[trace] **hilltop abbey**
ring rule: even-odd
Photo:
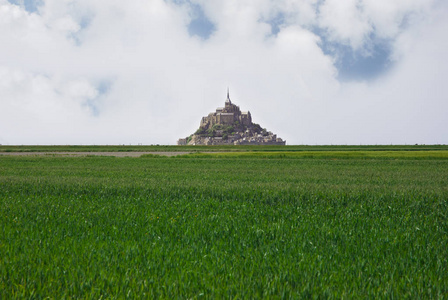
[[[274,134],[264,129],[259,125],[252,122],[252,118],[250,112],[241,112],[239,107],[231,102],[228,90],[224,108],[216,108],[216,111],[209,114],[201,119],[200,126],[196,132],[188,137],[179,139],[177,145],[285,145],[286,142],[279,138]]]
[[[217,108],[215,113],[211,113],[207,116],[202,118],[200,125],[200,128],[208,129],[216,124],[225,125],[233,125],[236,121],[245,126],[250,126],[252,123],[251,115],[250,112],[241,112],[239,107],[232,103],[229,96],[229,91],[227,97],[224,108]]]

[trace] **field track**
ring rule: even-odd
[[[191,152],[0,152],[0,157],[1,155],[14,156],[68,156],[72,157],[83,156],[105,156],[126,157],[139,157],[143,155],[152,155],[169,156],[173,156],[189,154]]]

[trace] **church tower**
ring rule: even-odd
[[[226,105],[227,103],[231,104],[231,102],[229,94],[229,87],[228,89],[227,94]]]

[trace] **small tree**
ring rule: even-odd
[[[222,128],[222,125],[218,124],[216,124],[212,126],[212,128],[214,131],[219,130],[223,129]]]
[[[252,128],[254,132],[259,133],[263,130],[262,129],[260,125],[259,124],[255,124],[254,122],[253,127],[254,128]]]
[[[211,128],[207,130],[207,135],[210,137],[214,137],[214,136],[216,132],[213,128]]]
[[[266,129],[265,128],[261,130],[263,131],[260,133],[264,136],[268,136],[269,135]]]
[[[234,128],[231,126],[226,126],[224,129],[224,133],[228,134],[232,134],[230,133],[234,132]]]
[[[206,129],[201,127],[202,128],[197,129],[195,133],[197,135],[201,135],[206,134]]]

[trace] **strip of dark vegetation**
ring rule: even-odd
[[[265,152],[269,151],[282,152],[313,151],[429,151],[448,150],[448,145],[326,145],[312,146],[308,145],[266,146],[249,145],[233,146],[229,145],[215,146],[181,146],[159,145],[143,145],[139,146],[119,145],[112,145],[108,146],[100,145],[93,145],[89,146],[83,145],[53,145],[35,146],[31,145],[15,146],[10,146],[0,145],[0,152],[92,152],[182,152],[261,152]]]

